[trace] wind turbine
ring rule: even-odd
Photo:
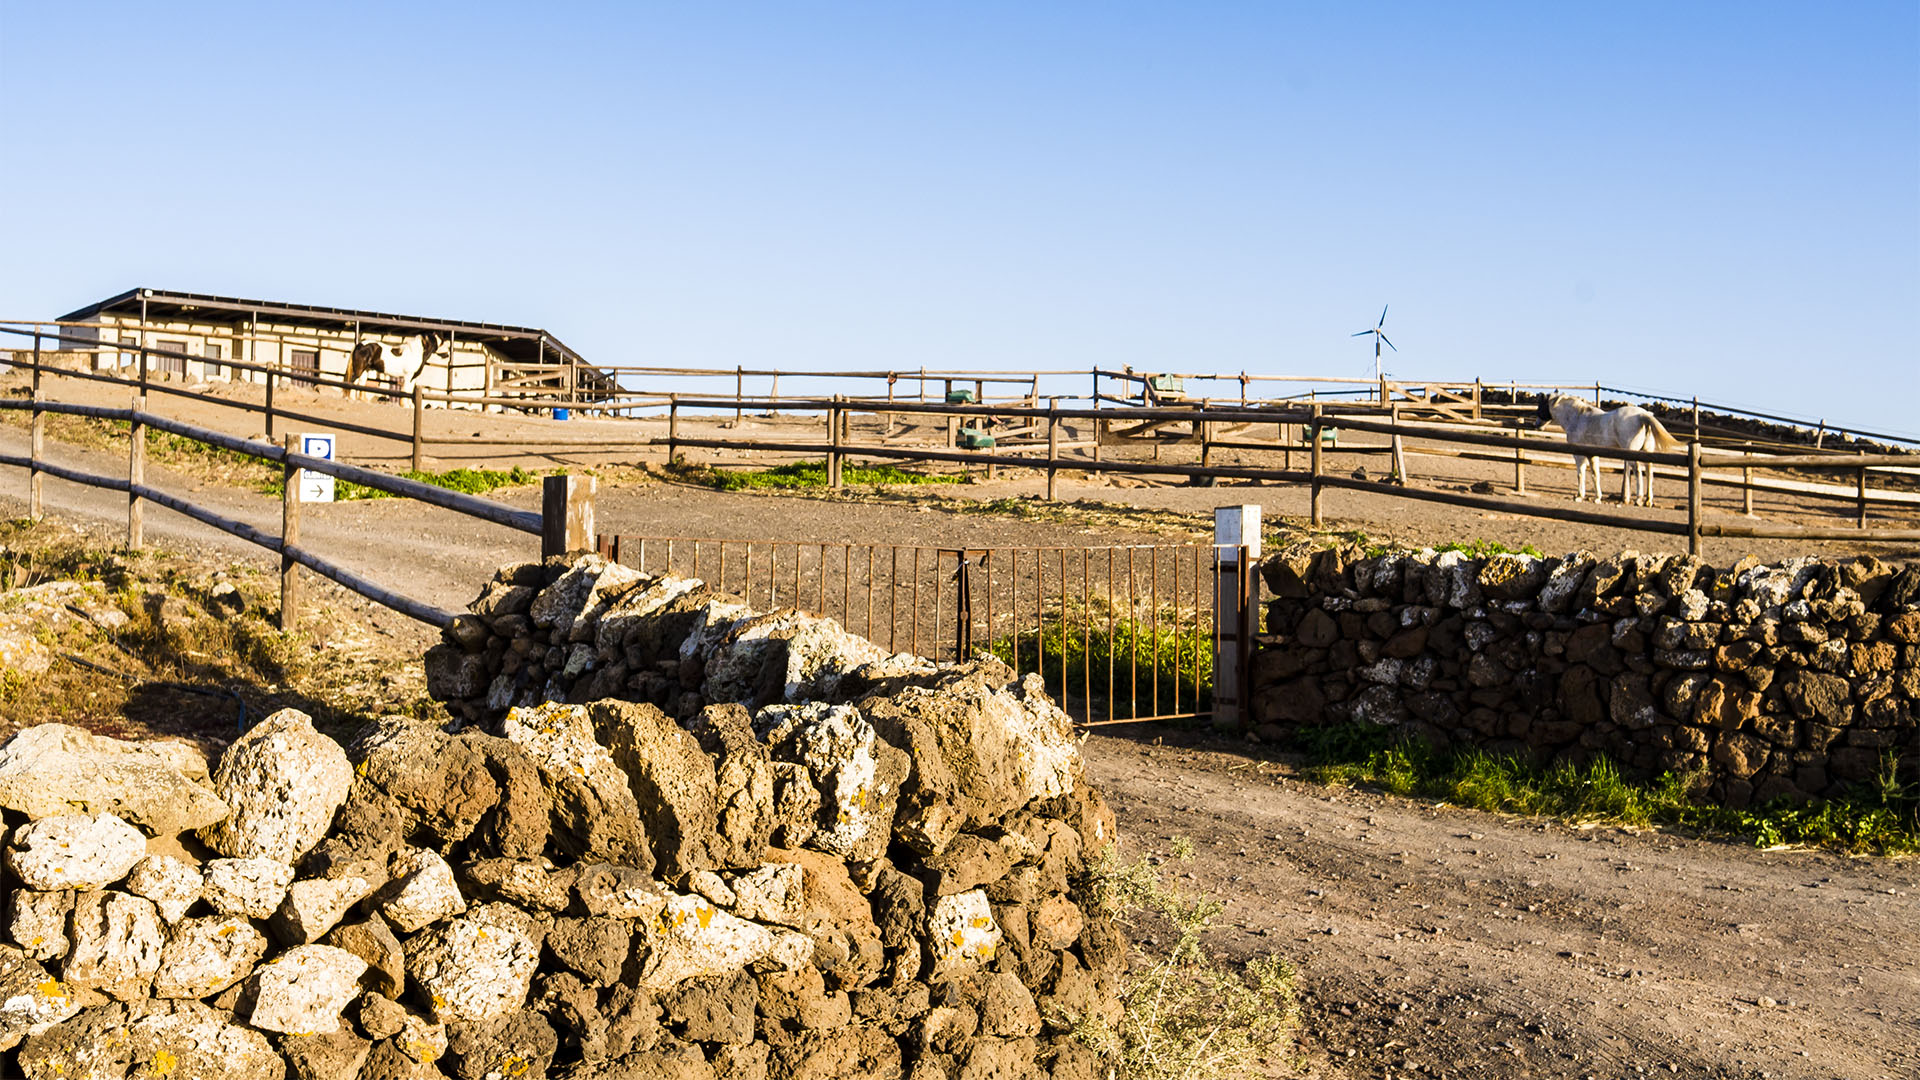
[[[1378,384],[1383,378],[1381,344],[1383,343],[1390,349],[1397,352],[1397,347],[1393,346],[1390,340],[1384,335],[1383,328],[1388,306],[1383,306],[1383,310],[1379,320],[1375,327],[1350,335],[1356,337],[1370,335],[1374,335],[1375,357],[1375,380]]]

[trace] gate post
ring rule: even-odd
[[[283,474],[283,513],[280,567],[281,602],[279,626],[284,632],[297,628],[300,603],[300,591],[296,570],[298,563],[290,553],[300,545],[300,530],[301,488],[303,484],[303,470],[293,462],[292,456],[299,449],[299,435],[289,434],[284,437]]]
[[[146,455],[146,426],[142,419],[146,399],[144,394],[136,393],[132,396],[128,482],[129,486],[127,547],[131,552],[142,549],[144,539],[143,518],[143,502],[136,490],[144,485],[144,467]]]
[[[1247,680],[1252,640],[1258,620],[1258,561],[1261,551],[1261,506],[1239,505],[1215,508],[1215,609],[1212,722],[1217,730],[1242,730],[1251,724]]]
[[[597,477],[570,475],[548,476],[543,481],[542,531],[542,559],[593,548],[596,536],[593,503],[597,485]]]

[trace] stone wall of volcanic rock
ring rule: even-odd
[[[1367,558],[1353,548],[1284,554],[1265,561],[1267,635],[1253,659],[1253,719],[1269,737],[1284,738],[1307,726],[1353,721],[1395,727],[1438,745],[1583,761],[1598,753],[1642,774],[1706,769],[1712,796],[1738,806],[1782,796],[1835,795],[1875,774],[1888,753],[1910,771],[1920,760],[1920,566],[1898,569],[1868,557],[1845,560],[1798,559],[1770,567],[1750,559],[1719,569],[1690,556],[1468,557],[1458,552],[1397,552]]]
[[[882,654],[830,624],[789,614],[758,616],[693,582],[643,577],[589,557],[503,571],[431,660],[433,684],[468,721],[458,732],[396,716],[374,723],[343,748],[291,710],[271,717],[231,745],[213,766],[184,744],[131,744],[52,724],[26,730],[0,747],[0,806],[6,815],[5,944],[0,945],[0,1075],[65,1080],[140,1078],[592,1078],[703,1080],[1093,1078],[1099,1063],[1069,1032],[1082,1019],[1114,1020],[1127,943],[1085,893],[1084,866],[1112,837],[1112,815],[1086,783],[1066,716],[997,663],[939,667]]]

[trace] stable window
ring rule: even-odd
[[[184,377],[187,372],[185,354],[187,347],[187,342],[183,340],[170,340],[162,339],[156,343],[156,348],[161,351],[154,356],[153,369],[166,374],[176,374]]]
[[[116,368],[122,368],[137,365],[137,352],[124,351],[117,357]],[[137,346],[136,338],[129,336],[120,336],[119,343],[123,349],[130,350]]]
[[[223,350],[220,344],[208,342],[203,347],[203,355],[206,361],[203,365],[204,377],[213,378],[221,377],[222,368],[219,362],[223,356]]]
[[[290,366],[293,374],[317,377],[319,373],[319,351],[315,349],[291,349],[290,354]]]

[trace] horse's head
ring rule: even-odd
[[[1537,409],[1536,414],[1539,424],[1544,425],[1554,420],[1553,407],[1562,399],[1562,395],[1554,394],[1539,394],[1537,398]]]

